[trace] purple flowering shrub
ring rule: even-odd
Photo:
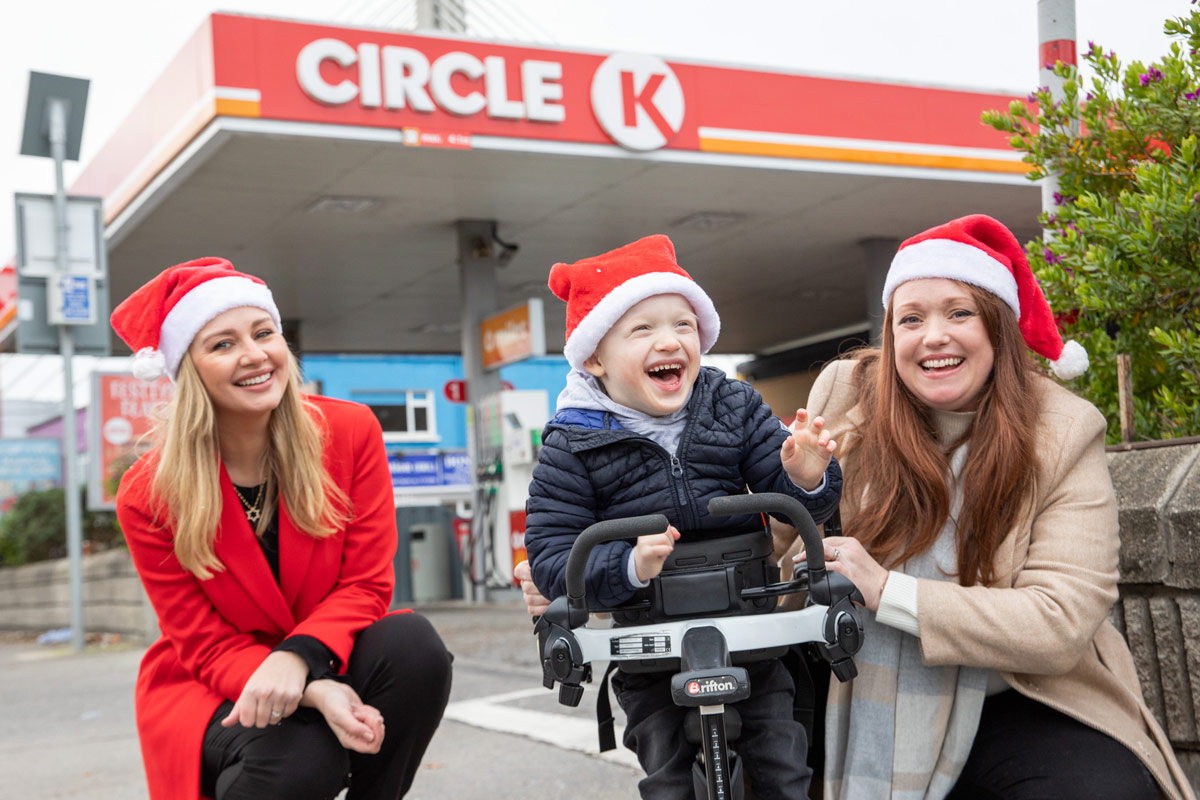
[[[1059,312],[1064,337],[1078,340],[1089,352],[1092,368],[1072,386],[1099,407],[1109,420],[1109,441],[1119,439],[1116,353],[1128,353],[1132,359],[1137,433],[1141,440],[1200,435],[1200,146],[1200,8],[1188,15],[1164,22],[1164,31],[1174,39],[1167,53],[1154,64],[1121,63],[1116,54],[1090,42],[1081,55],[1095,77],[1083,78],[1074,66],[1057,64],[1053,70],[1063,81],[1063,95],[1057,103],[1046,86],[1034,90],[1027,104],[1016,100],[1007,111],[986,111],[983,121],[1008,135],[1011,147],[1023,153],[1033,181],[1054,173],[1059,181],[1052,211],[1041,216],[1044,233],[1025,247],[1052,307]]]

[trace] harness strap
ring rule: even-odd
[[[616,667],[616,661],[610,661],[604,673],[597,692],[596,711],[598,728],[599,748],[600,752],[605,752],[616,749],[614,722],[608,688],[610,674]]]

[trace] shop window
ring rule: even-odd
[[[433,392],[429,390],[363,390],[352,392],[353,399],[367,405],[380,421],[384,436],[384,441],[390,443],[421,442],[435,442],[441,440],[437,433]]]

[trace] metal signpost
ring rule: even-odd
[[[83,650],[82,556],[81,509],[77,470],[77,441],[74,404],[72,363],[75,346],[74,325],[95,325],[97,320],[96,271],[102,271],[103,255],[96,259],[102,270],[90,266],[81,272],[71,268],[68,205],[63,176],[63,164],[67,159],[78,160],[89,82],[81,79],[31,72],[20,154],[52,158],[55,166],[55,192],[53,196],[54,270],[45,275],[47,305],[46,321],[58,329],[59,351],[62,355],[64,380],[63,419],[64,486],[66,499],[67,543],[70,579],[72,647],[77,652]],[[27,306],[25,315],[21,313],[20,304],[29,300],[23,297],[18,306],[18,342],[21,338],[21,325],[36,318],[38,310]],[[32,258],[18,264],[19,275],[39,271]],[[22,208],[18,205],[18,236],[23,238]],[[29,249],[19,245],[20,255],[29,255]]]

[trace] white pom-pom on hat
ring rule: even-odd
[[[1058,359],[1051,362],[1051,366],[1055,375],[1061,379],[1068,380],[1081,376],[1086,372],[1089,366],[1089,358],[1087,352],[1077,341],[1065,341],[1062,352]]]
[[[146,346],[135,353],[131,361],[131,371],[134,376],[145,381],[153,381],[166,374],[166,362],[162,353],[156,349]]]

